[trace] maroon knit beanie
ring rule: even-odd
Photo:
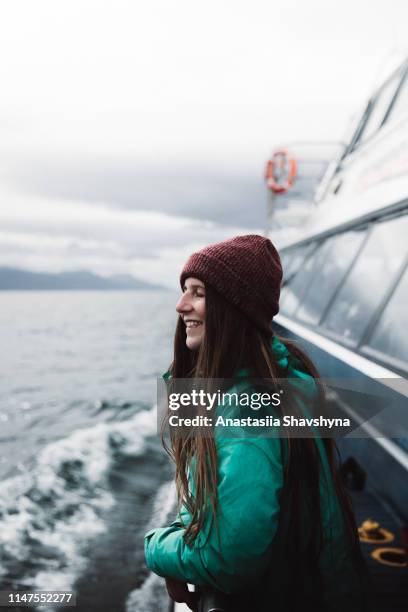
[[[183,289],[185,278],[194,277],[210,285],[248,316],[261,330],[270,332],[272,318],[279,312],[279,304],[280,286],[282,278],[282,269],[279,254],[269,239],[255,234],[251,234],[236,237],[219,243],[210,245],[191,255],[180,274],[180,284]]]

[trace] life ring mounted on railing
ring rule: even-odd
[[[297,164],[295,158],[285,149],[279,149],[273,153],[272,157],[267,162],[265,173],[265,179],[268,187],[273,193],[278,194],[286,193],[292,186],[295,180],[297,173]]]

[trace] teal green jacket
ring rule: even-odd
[[[147,565],[156,574],[198,585],[210,586],[226,593],[234,594],[264,586],[266,576],[274,575],[273,589],[278,593],[281,585],[287,580],[280,559],[274,557],[282,555],[282,550],[277,553],[275,538],[281,516],[279,497],[283,484],[284,461],[280,439],[276,437],[239,438],[216,436],[218,467],[218,482],[217,487],[218,501],[218,531],[209,519],[192,546],[188,545],[183,540],[184,525],[188,525],[191,517],[186,508],[182,508],[178,517],[170,526],[151,530],[145,536],[145,554]],[[346,597],[348,610],[361,609],[350,605],[357,580],[351,562],[350,550],[341,512],[334,489],[325,452],[321,440],[317,438],[322,464],[320,489],[324,536],[324,544],[320,562],[326,592],[323,597],[340,604],[341,594]],[[300,369],[300,363],[293,360],[285,346],[275,338],[271,347],[280,366],[286,370],[288,377],[302,380],[313,379]],[[334,603],[329,609],[343,609]]]

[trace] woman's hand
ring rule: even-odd
[[[198,597],[197,593],[191,592],[188,590],[187,583],[183,582],[170,578],[166,577],[165,579],[167,591],[170,598],[179,603],[186,603],[189,608],[194,611],[197,610]]]

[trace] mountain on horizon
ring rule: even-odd
[[[130,275],[115,275],[108,277],[103,277],[88,271],[83,270],[55,273],[34,272],[26,270],[10,267],[0,267],[0,291],[3,290],[162,290],[167,288],[162,286],[149,283],[138,279]]]

